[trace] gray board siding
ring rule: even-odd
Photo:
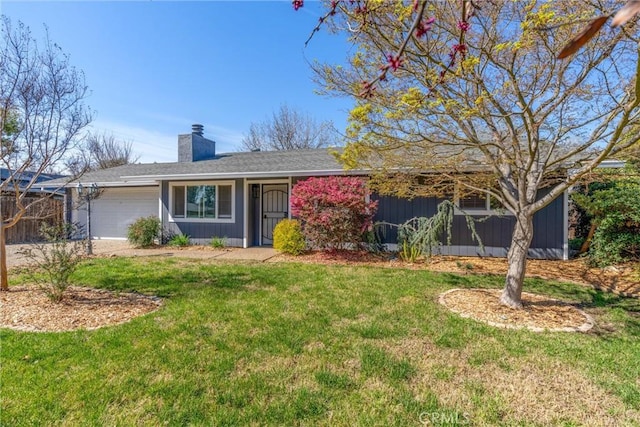
[[[453,220],[451,247],[443,246],[439,252],[445,255],[506,257],[515,223],[515,217],[508,215],[490,217],[483,221],[476,223],[476,230],[481,238],[485,251],[481,252],[477,242],[473,241],[471,234],[467,227],[465,218],[461,215],[455,215]],[[529,252],[529,257],[544,259],[563,259],[564,233],[563,198],[559,197],[549,205],[534,215],[534,236]],[[374,221],[395,224],[400,224],[415,217],[431,217],[437,212],[437,205],[444,199],[432,198],[417,198],[410,200],[373,194],[371,200],[379,200],[378,208]],[[385,226],[381,232],[382,242],[393,248],[397,243],[397,228]],[[293,185],[308,177],[296,177],[291,180]],[[486,218],[483,214],[477,218]]]
[[[204,245],[209,244],[213,237],[222,237],[226,238],[226,245],[234,247],[243,247],[244,201],[244,188],[242,179],[235,179],[235,222],[231,223],[189,222],[169,222],[169,181],[162,181],[162,220],[163,226],[169,233],[189,235],[192,243]]]
[[[465,217],[457,214],[453,220],[451,247],[443,247],[441,251],[443,254],[475,256],[479,255],[504,257],[511,243],[511,238],[516,219],[511,215],[493,216],[481,222],[476,222],[475,226],[485,248],[484,255],[480,250],[477,243],[473,241],[471,234],[467,227]],[[532,258],[563,258],[563,199],[560,197],[534,215],[534,236],[529,253]],[[443,200],[434,198],[417,198],[409,200],[385,196],[375,196],[371,198],[379,201],[378,210],[373,221],[400,224],[414,217],[430,217],[436,213],[437,205]],[[382,234],[383,243],[392,244],[397,244],[397,229],[393,227],[384,227]],[[476,218],[486,218],[481,215]]]

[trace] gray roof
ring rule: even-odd
[[[46,186],[35,185],[36,183],[60,181],[64,182],[65,175],[58,174],[40,173],[29,171],[15,172],[5,168],[0,168],[0,183],[9,180],[4,186],[3,191],[13,191],[14,186],[17,182],[20,191],[24,191],[28,189],[28,192],[33,193],[37,193],[42,191],[51,190],[51,192],[58,192],[57,189],[60,185]]]
[[[252,177],[281,177],[315,175],[327,175],[340,173],[344,170],[332,153],[336,149],[310,149],[306,150],[245,152],[218,154],[215,159],[190,162],[157,163],[145,164],[133,164],[89,172],[83,175],[78,180],[70,182],[68,186],[76,186],[80,181],[84,184],[95,183],[105,186],[130,185],[154,185],[158,180],[221,179]],[[64,184],[63,180],[47,181],[47,185]]]
[[[0,168],[0,182],[10,178],[16,181],[26,184],[33,180],[36,172],[30,171],[24,171],[20,173],[12,172],[8,169],[4,168]],[[51,180],[55,178],[62,178],[66,175],[56,174],[41,173],[35,177],[35,182],[39,182],[44,181]]]

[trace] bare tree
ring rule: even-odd
[[[623,153],[640,140],[640,74],[638,26],[632,24],[619,30],[602,31],[570,61],[558,59],[558,53],[573,39],[577,26],[596,16],[611,16],[607,9],[616,3],[575,0],[512,2],[441,2],[418,0],[401,7],[395,2],[332,2],[326,23],[339,32],[348,28],[357,47],[348,67],[315,66],[328,93],[356,97],[357,104],[350,114],[349,142],[342,157],[347,166],[371,168],[377,171],[376,187],[381,193],[405,196],[443,195],[452,190],[486,194],[514,216],[515,223],[508,255],[508,268],[501,302],[515,308],[522,307],[521,296],[529,248],[533,237],[533,216],[606,159]]]
[[[75,177],[90,170],[103,169],[134,163],[138,161],[140,156],[134,153],[132,147],[132,143],[128,141],[119,141],[111,134],[104,133],[100,134],[89,134],[85,141],[80,145],[79,149],[76,153],[65,160],[65,166]]]
[[[28,28],[19,22],[14,29],[8,17],[2,16],[1,21],[0,70],[0,128],[2,132],[2,153],[0,165],[8,171],[8,177],[0,183],[0,193],[11,196],[11,203],[15,203],[14,213],[9,217],[0,217],[0,289],[6,290],[8,286],[5,242],[6,230],[25,218],[47,214],[38,211],[37,206],[47,197],[27,198],[42,173],[53,168],[75,144],[78,136],[91,120],[91,114],[84,103],[87,92],[83,74],[70,65],[68,58],[57,45],[53,44],[47,36],[41,46],[33,39]]]
[[[274,112],[271,118],[259,123],[252,123],[249,130],[249,134],[244,137],[242,143],[243,150],[250,151],[261,150],[265,151],[307,149],[326,147],[332,145],[332,135],[333,125],[330,121],[318,122],[307,115],[291,109],[286,105],[281,105],[278,112]]]

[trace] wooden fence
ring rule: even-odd
[[[30,242],[40,240],[42,240],[39,231],[41,224],[45,223],[50,224],[58,224],[63,222],[64,208],[63,201],[57,199],[45,198],[27,210],[25,218],[20,220],[17,224],[6,230],[6,244]],[[11,218],[17,211],[14,196],[0,196],[0,200],[1,218]],[[24,200],[25,206],[41,197],[29,197]]]

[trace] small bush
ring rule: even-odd
[[[331,177],[309,178],[295,184],[292,189],[291,200],[292,214],[300,219],[304,236],[311,246],[327,250],[357,249],[365,246],[364,239],[365,234],[373,228],[373,218],[377,209],[377,201],[371,201],[367,199],[368,192],[366,180],[357,177],[333,176]]]
[[[363,238],[363,242],[362,247],[368,252],[375,254],[380,254],[388,251],[387,245],[384,242],[383,244],[385,231],[384,224],[374,224],[371,229],[364,233]]]
[[[212,237],[211,241],[210,242],[210,246],[217,249],[221,249],[225,247],[226,247],[226,237]]]
[[[170,246],[185,247],[191,245],[190,236],[182,234],[179,234],[174,236],[169,240],[168,245]]]
[[[177,233],[170,229],[162,227],[160,234],[160,238],[158,240],[160,244],[165,245],[169,244],[169,242],[179,233]]]
[[[297,220],[286,219],[281,221],[275,226],[273,234],[273,246],[275,249],[287,254],[296,255],[302,254],[306,249],[306,245],[300,224]]]
[[[421,247],[420,247],[415,244],[413,244],[406,240],[403,240],[399,245],[398,256],[404,261],[410,263],[415,263],[421,255],[422,251]]]
[[[467,271],[471,271],[474,269],[474,265],[472,263],[466,262],[468,263],[463,263],[459,261],[456,261],[456,265],[459,269]]]
[[[138,219],[128,227],[127,237],[129,242],[135,246],[140,247],[147,247],[152,246],[157,238],[159,237],[161,226],[159,218],[155,216],[150,216],[148,217],[143,217]]]
[[[570,239],[569,240],[569,247],[571,250],[578,251],[580,250],[585,241],[585,237],[578,237]]]
[[[629,261],[640,262],[640,226],[627,229],[616,224],[610,227],[606,225],[601,225],[595,233],[589,252],[590,261],[593,264],[601,267],[618,264]]]
[[[30,261],[31,267],[28,271],[32,280],[37,283],[49,299],[55,302],[60,302],[63,298],[65,292],[70,285],[69,279],[81,260],[84,248],[84,241],[72,241],[68,238],[75,233],[76,227],[71,224],[50,225],[44,224],[40,229],[40,233],[47,242],[33,244],[31,248],[22,249],[19,253]]]

